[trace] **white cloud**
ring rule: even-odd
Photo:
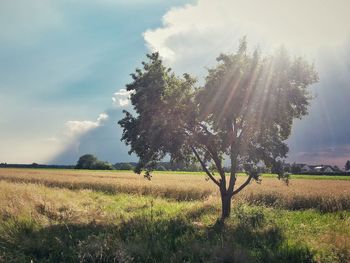
[[[67,121],[65,127],[66,125],[66,130],[65,134],[69,136],[69,137],[73,137],[84,134],[85,133],[90,130],[94,129],[102,125],[108,119],[108,115],[105,113],[101,113],[98,117],[96,121],[87,121],[89,120],[81,121]]]
[[[234,51],[239,38],[246,35],[251,46],[259,44],[261,48],[272,48],[283,45],[296,51],[311,52],[321,47],[335,46],[343,44],[350,38],[350,17],[347,12],[350,8],[350,2],[346,0],[327,1],[313,0],[304,1],[300,0],[291,1],[269,0],[264,1],[258,0],[219,0],[215,1],[209,0],[199,0],[196,4],[172,9],[163,16],[163,25],[159,28],[147,30],[144,34],[144,38],[151,51],[158,51],[168,64],[178,70],[193,70],[200,65],[201,67],[208,66],[220,52]]]
[[[68,129],[68,133],[74,135],[84,133],[87,131],[92,129],[98,127],[98,123],[97,122],[89,121],[68,121],[66,122],[66,126]]]
[[[97,123],[101,124],[103,122],[108,119],[109,116],[105,113],[101,113],[98,117],[97,119]]]
[[[120,89],[118,92],[114,93],[113,97],[112,98],[113,105],[116,107],[124,107],[128,105],[129,105],[130,101],[130,96],[132,92],[128,91],[124,89]]]

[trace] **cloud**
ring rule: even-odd
[[[130,101],[130,96],[132,92],[128,91],[124,89],[120,89],[118,92],[114,93],[113,97],[112,98],[113,105],[116,107],[124,107],[129,105]]]
[[[110,98],[115,91],[115,87],[121,87],[130,80],[129,75],[144,52],[142,32],[151,25],[158,24],[161,16],[172,5],[185,2],[186,0],[165,1],[161,0],[137,0],[133,1],[113,0],[63,0],[59,1],[45,0],[1,0],[0,5],[0,127],[0,161],[13,162],[32,162],[45,163],[49,159],[71,143],[70,137],[66,134],[69,129],[65,124],[69,119],[75,130],[86,130],[86,127],[93,127],[81,136],[103,129],[112,120],[108,112],[109,120],[95,128],[97,119],[85,116],[94,116],[110,107]],[[97,140],[92,139],[90,144],[101,150],[101,157],[107,147],[114,148],[109,144],[100,143],[106,137],[102,135]],[[116,148],[112,151],[108,151],[112,158],[127,155],[128,148]],[[116,120],[110,124],[111,133],[115,134],[118,144],[121,136],[121,129],[116,127]],[[58,140],[44,140],[54,135]],[[125,105],[128,101],[124,99],[120,104]],[[76,142],[80,141],[79,136],[75,136]],[[73,122],[88,120],[84,123]],[[121,113],[120,107],[115,110]],[[71,161],[76,161],[75,156]]]
[[[122,135],[122,130],[115,124],[124,116],[119,108],[114,108],[106,111],[108,118],[103,121],[104,124],[88,130],[79,136],[74,137],[69,143],[65,142],[65,147],[55,155],[51,155],[51,159],[47,162],[54,164],[74,164],[81,155],[88,153],[96,155],[99,159],[108,161],[114,163],[118,161],[133,161],[137,160],[136,155],[129,155],[127,146],[120,139]]]
[[[216,1],[208,0],[200,0],[195,4],[171,9],[163,17],[163,25],[158,28],[147,30],[144,34],[144,38],[149,49],[153,51],[159,51],[161,55],[170,66],[183,70],[192,70],[193,61],[200,61],[199,65],[207,65],[221,52],[234,51],[238,38],[247,35],[249,42],[254,45],[258,44],[263,47],[270,48],[284,44],[288,48],[312,51],[324,46],[330,46],[341,45],[350,38],[350,27],[346,26],[350,23],[348,12],[350,8],[350,2],[346,0],[326,1],[312,0],[304,1],[300,0],[292,1],[268,0],[264,1],[258,0],[220,0]]]
[[[247,35],[249,47],[253,48],[257,46],[265,53],[283,45],[294,54],[303,55],[315,63],[316,69],[319,73],[320,83],[311,88],[317,97],[311,102],[310,115],[294,124],[291,138],[287,141],[290,148],[290,154],[289,161],[317,163],[333,163],[340,166],[345,159],[350,157],[350,148],[345,145],[350,145],[350,129],[348,118],[350,111],[347,99],[350,94],[350,80],[349,76],[350,54],[350,20],[348,13],[350,2],[346,0],[325,1],[313,0],[304,1],[300,0],[291,1],[269,0],[220,0],[216,1],[208,0],[199,0],[194,4],[189,4],[179,7],[170,9],[163,17],[162,25],[157,28],[148,29],[143,35],[147,46],[151,52],[158,51],[167,65],[174,69],[177,73],[186,72],[196,75],[200,82],[204,81],[207,67],[213,66],[219,53],[234,52],[237,47],[239,38]]]
[[[109,116],[105,113],[101,113],[98,117],[97,119],[97,123],[101,124],[103,122],[108,119]]]
[[[96,121],[91,121],[87,120],[81,121],[67,121],[65,125],[66,127],[66,133],[64,133],[70,137],[72,137],[79,136],[87,132],[100,126],[108,119],[108,115],[105,113],[101,113],[98,117]]]
[[[42,139],[43,142],[54,143],[58,142],[59,140],[57,137],[53,136],[50,137]]]

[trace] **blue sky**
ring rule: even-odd
[[[65,146],[67,139],[61,139],[67,120],[94,120],[102,112],[112,106],[111,96],[130,80],[129,75],[140,62],[147,50],[142,33],[149,28],[160,26],[162,15],[174,5],[181,5],[186,1],[163,1],[159,0],[143,1],[80,1],[14,1],[1,1],[0,14],[0,127],[0,160],[10,162],[46,162]]]
[[[329,1],[276,1],[208,0],[189,1],[141,0],[128,1],[114,0],[67,0],[55,1],[33,0],[6,0],[0,2],[0,162],[25,163],[32,162],[70,164],[75,163],[79,156],[86,153],[94,153],[101,159],[113,162],[135,160],[135,156],[128,156],[126,147],[119,141],[121,132],[116,123],[121,117],[122,108],[129,107],[124,87],[130,80],[129,74],[139,65],[149,51],[159,51],[165,62],[179,73],[189,72],[202,81],[206,68],[214,65],[216,56],[221,52],[234,51],[239,38],[246,34],[251,47],[259,46],[263,52],[269,52],[282,44],[294,54],[302,55],[314,62],[320,76],[320,83],[313,88],[315,97],[308,118],[296,122],[289,143],[291,149],[289,160],[298,162],[344,164],[346,159],[350,159],[350,124],[348,120],[350,109],[348,101],[350,97],[350,20],[347,13],[350,8],[348,1],[343,0]]]

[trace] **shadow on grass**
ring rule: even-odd
[[[54,262],[313,262],[311,252],[305,247],[288,245],[281,230],[272,223],[265,220],[259,211],[247,212],[242,210],[239,215],[225,224],[219,221],[212,226],[198,226],[192,223],[194,218],[186,216],[171,218],[153,219],[148,216],[137,217],[117,225],[102,225],[93,223],[84,225],[70,224],[63,224],[53,225],[42,228],[29,221],[22,220],[8,221],[3,229],[6,235],[0,235],[0,261],[9,262]]]

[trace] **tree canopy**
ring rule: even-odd
[[[113,167],[110,163],[98,160],[94,155],[90,154],[86,154],[82,156],[81,156],[78,161],[75,167],[75,169],[85,169],[104,170],[112,170],[113,168]]]
[[[142,63],[143,67],[132,74],[133,82],[127,85],[127,90],[132,92],[131,101],[135,112],[124,111],[125,116],[119,123],[123,129],[122,140],[131,147],[129,153],[136,153],[139,158],[136,173],[145,170],[146,177],[160,160],[169,155],[171,160],[189,162],[195,158],[201,165],[206,174],[220,189],[222,200],[222,218],[229,216],[231,199],[253,180],[260,180],[257,165],[262,163],[269,167],[282,178],[284,175],[281,163],[288,151],[285,141],[290,136],[293,120],[307,115],[307,110],[311,97],[307,87],[318,81],[318,77],[312,65],[300,57],[291,58],[283,47],[272,55],[262,56],[258,49],[248,53],[246,40],[242,39],[236,54],[221,54],[217,59],[217,65],[209,70],[203,86],[199,86],[194,78],[188,74],[178,77],[171,69],[164,66],[158,53],[147,55],[148,61]],[[246,181],[240,186],[236,185],[236,175],[239,166],[243,166],[248,175]],[[230,159],[230,177],[226,178],[223,166],[224,158]],[[214,165],[216,174],[208,168],[209,162]]]

